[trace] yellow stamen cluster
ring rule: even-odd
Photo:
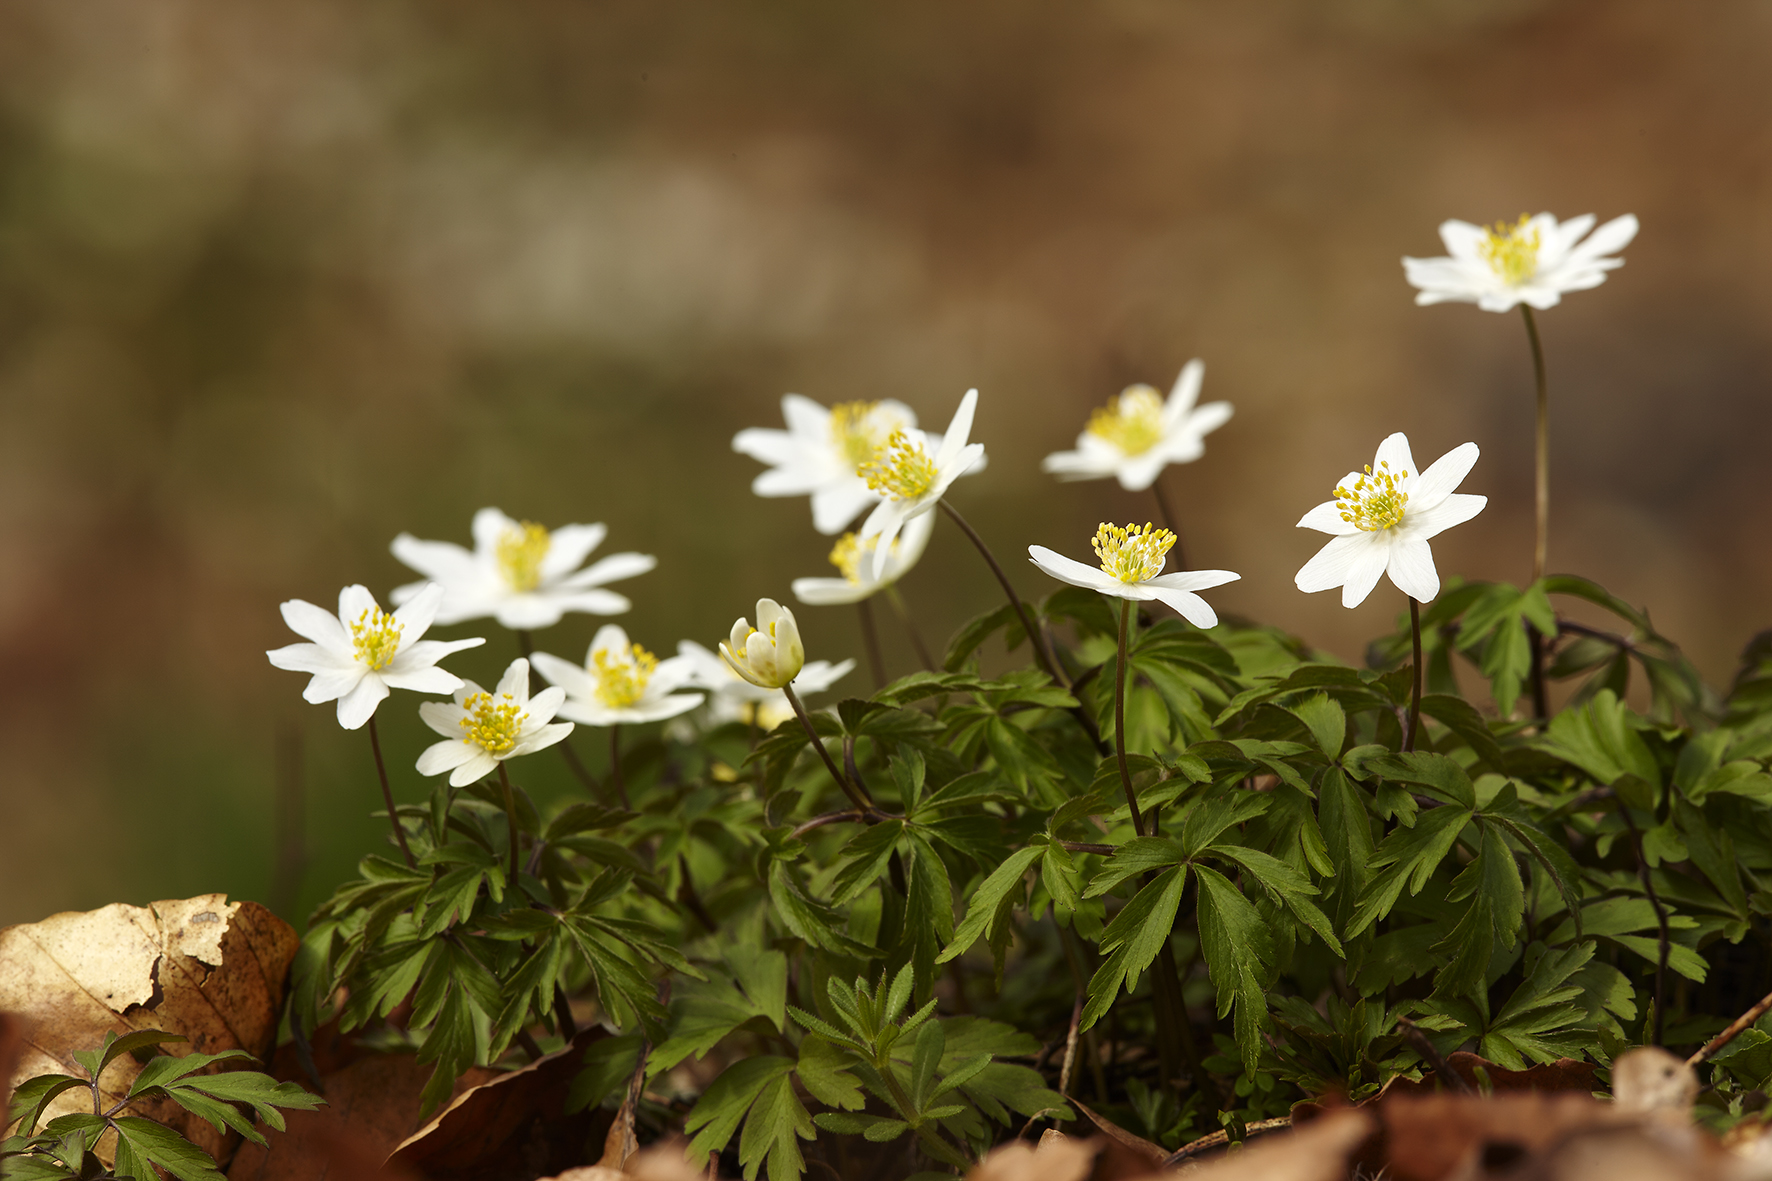
[[[1397,482],[1409,476],[1406,470],[1394,474],[1389,470],[1388,462],[1382,462],[1376,474],[1369,464],[1351,488],[1339,486],[1333,491],[1341,517],[1361,531],[1372,532],[1394,527],[1403,520],[1409,495],[1397,488]]]
[[[1105,523],[1100,525],[1092,543],[1103,571],[1124,583],[1132,584],[1146,581],[1159,575],[1164,567],[1167,553],[1175,545],[1176,537],[1169,529],[1153,528],[1148,522],[1141,527],[1133,524],[1121,527]]]
[[[876,412],[880,403],[858,401],[838,404],[831,408],[830,426],[833,442],[851,468],[859,475],[864,467],[875,459],[882,445],[885,425],[878,420]]]
[[[874,551],[878,542],[878,536],[863,541],[853,532],[848,532],[838,539],[829,555],[829,560],[849,583],[859,585],[863,580],[860,574],[861,565]],[[900,546],[895,540],[889,552],[896,552]]]
[[[1531,215],[1522,214],[1516,223],[1497,222],[1494,227],[1485,231],[1485,238],[1479,245],[1479,251],[1497,275],[1509,285],[1518,286],[1531,279],[1536,272],[1541,239],[1538,229],[1531,226]]]
[[[526,714],[510,694],[499,694],[497,698],[485,692],[470,694],[462,703],[467,715],[459,723],[463,733],[463,741],[478,746],[492,755],[507,754],[517,744]]]
[[[516,528],[507,527],[496,543],[496,557],[500,573],[513,590],[522,592],[533,591],[541,583],[541,565],[551,545],[550,531],[535,522],[524,521]]]
[[[657,657],[637,644],[630,644],[626,650],[601,649],[593,653],[593,664],[597,680],[595,695],[600,702],[611,708],[628,708],[640,700],[659,662]]]
[[[902,430],[894,430],[876,459],[862,467],[859,472],[870,489],[891,500],[908,500],[923,495],[933,486],[937,476],[937,467],[920,440],[913,440]]]
[[[1111,443],[1128,456],[1142,454],[1156,445],[1163,437],[1162,415],[1164,404],[1161,394],[1150,385],[1138,384],[1128,388],[1109,402],[1107,406],[1093,411],[1087,425],[1087,431]]]
[[[365,609],[350,626],[356,659],[372,671],[378,671],[388,666],[398,653],[403,626],[393,615],[385,613],[378,606]]]

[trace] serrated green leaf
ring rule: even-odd
[[[1345,936],[1350,939],[1364,931],[1374,922],[1388,915],[1406,885],[1412,895],[1419,893],[1433,872],[1450,852],[1471,813],[1468,809],[1449,805],[1424,811],[1413,828],[1400,828],[1389,834],[1379,846],[1371,863],[1380,870],[1362,893]]]
[[[1045,853],[1045,845],[1025,847],[1013,853],[977,887],[969,900],[966,915],[955,930],[952,940],[936,959],[936,963],[945,963],[964,953],[982,935],[988,936],[996,924],[998,906],[1011,890],[1019,886],[1027,870]]]
[[[1198,910],[1201,948],[1216,990],[1218,1014],[1221,1018],[1235,1010],[1236,1038],[1246,1074],[1253,1074],[1262,1048],[1260,1031],[1267,1022],[1264,978],[1273,960],[1272,934],[1256,909],[1226,877],[1209,867],[1200,865],[1194,867],[1200,885]]]
[[[1099,948],[1110,955],[1091,979],[1080,1028],[1087,1029],[1103,1016],[1124,987],[1127,992],[1136,987],[1139,976],[1166,950],[1186,880],[1188,866],[1184,864],[1165,871],[1140,890],[1103,931]]]

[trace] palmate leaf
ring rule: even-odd
[[[231,1050],[212,1055],[194,1053],[183,1057],[161,1056],[150,1060],[133,1081],[127,1099],[168,1098],[212,1124],[219,1133],[231,1129],[261,1145],[266,1142],[234,1104],[245,1104],[256,1118],[279,1132],[285,1127],[278,1107],[312,1111],[325,1101],[292,1082],[281,1083],[262,1072],[250,1071],[196,1074],[214,1063],[252,1057],[243,1051]]]
[[[1045,845],[1031,845],[1013,853],[976,888],[969,902],[966,914],[956,929],[950,942],[937,958],[937,963],[945,963],[964,953],[982,935],[987,937],[998,922],[1007,920],[1000,913],[1000,906],[1013,890],[1019,887],[1025,874],[1045,853]]]
[[[1110,955],[1090,980],[1087,1000],[1079,1023],[1082,1030],[1092,1027],[1107,1011],[1124,987],[1128,992],[1135,988],[1139,977],[1161,953],[1166,954],[1189,867],[1184,864],[1167,870],[1144,887],[1115,917],[1103,931],[1099,948]]]
[[[1472,812],[1464,807],[1444,806],[1423,811],[1414,827],[1394,829],[1378,847],[1370,863],[1381,871],[1369,883],[1361,895],[1344,937],[1352,938],[1389,914],[1406,885],[1412,895],[1419,894],[1428,879],[1450,852]]]
[[[1318,936],[1336,956],[1344,956],[1341,945],[1328,918],[1311,899],[1320,891],[1295,869],[1280,860],[1258,850],[1239,845],[1215,844],[1206,851],[1234,862],[1243,868],[1274,901],[1285,906],[1299,922]]]
[[[1218,1016],[1223,1017],[1235,1010],[1234,1030],[1246,1073],[1253,1073],[1262,1048],[1261,1030],[1268,1022],[1264,984],[1274,957],[1272,934],[1253,905],[1224,876],[1208,866],[1194,866],[1199,883],[1199,926],[1202,951],[1216,990]]]
[[[117,1172],[121,1175],[126,1171],[138,1181],[146,1181],[154,1175],[149,1164],[160,1166],[180,1181],[225,1181],[223,1174],[217,1170],[213,1158],[168,1127],[142,1117],[122,1116],[113,1121],[118,1131]]]
[[[49,1104],[67,1090],[88,1085],[87,1081],[71,1076],[56,1074],[48,1074],[34,1077],[19,1085],[12,1094],[6,1118],[6,1126],[18,1122],[17,1135],[29,1136]]]
[[[1454,880],[1447,902],[1470,898],[1470,905],[1435,951],[1452,957],[1436,978],[1435,995],[1458,997],[1470,995],[1487,984],[1487,974],[1493,951],[1512,947],[1524,910],[1524,890],[1518,867],[1498,828],[1483,824],[1477,857]]]
[[[685,1121],[685,1129],[693,1138],[687,1152],[692,1156],[723,1151],[742,1122],[746,1125],[739,1152],[747,1181],[756,1176],[760,1165],[767,1160],[771,1181],[794,1181],[805,1168],[796,1139],[811,1139],[815,1133],[809,1114],[794,1095],[789,1075],[795,1065],[795,1060],[770,1054],[742,1059],[728,1068],[705,1090]]]

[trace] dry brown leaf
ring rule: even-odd
[[[156,902],[144,908],[117,903],[88,913],[69,912],[0,930],[0,1008],[20,1014],[28,1029],[25,1054],[10,1075],[13,1085],[43,1073],[83,1074],[72,1052],[98,1048],[106,1032],[158,1029],[183,1035],[190,1041],[166,1046],[174,1054],[242,1049],[262,1059],[274,1041],[286,975],[299,943],[294,930],[264,907],[252,902],[229,903],[223,894],[212,894],[184,900]],[[166,1124],[225,1164],[237,1136],[222,1137],[210,1124],[167,1100],[136,1105],[131,1111]],[[108,1103],[121,1099],[141,1067],[126,1055],[108,1069],[100,1086]],[[90,1108],[90,1096],[77,1088],[52,1103],[45,1118]],[[99,1154],[110,1163],[107,1143]]]
[[[1661,1112],[1686,1120],[1699,1091],[1699,1083],[1694,1069],[1683,1059],[1659,1047],[1645,1046],[1626,1051],[1615,1060],[1612,1072],[1614,1101],[1619,1110],[1638,1113]]]
[[[325,1075],[321,1091],[329,1106],[313,1112],[286,1112],[287,1130],[281,1134],[258,1128],[270,1140],[267,1148],[247,1142],[240,1147],[227,1174],[231,1181],[337,1181],[373,1175],[394,1148],[419,1125],[420,1095],[433,1067],[417,1064],[414,1054],[371,1055],[354,1058],[341,1068]],[[491,1071],[477,1070],[464,1077],[466,1086],[476,1085],[493,1076]],[[403,1170],[390,1172],[389,1176],[412,1176]]]
[[[608,1034],[595,1025],[577,1035],[569,1045],[522,1068],[461,1092],[448,1106],[396,1147],[388,1161],[429,1177],[477,1177],[490,1175],[495,1164],[502,1170],[520,1155],[541,1157],[526,1178],[565,1163],[551,1159],[564,1149],[573,1152],[566,1160],[583,1159],[582,1149],[591,1126],[608,1117],[593,1111],[566,1118],[561,1104],[569,1085],[582,1066],[585,1049]],[[560,1145],[543,1145],[542,1139],[561,1140]],[[538,1122],[547,1135],[538,1137]]]
[[[0,1113],[6,1112],[10,1101],[13,1074],[20,1062],[26,1046],[23,1020],[15,1014],[0,1011]]]
[[[1266,1136],[1258,1142],[1211,1161],[1174,1170],[1163,1176],[1186,1176],[1192,1181],[1334,1181],[1347,1175],[1350,1154],[1366,1140],[1377,1124],[1370,1114],[1356,1109],[1344,1109],[1323,1115],[1306,1126]]]
[[[1073,1097],[1067,1101],[1096,1126],[1105,1136],[1101,1163],[1097,1170],[1097,1181],[1115,1181],[1120,1178],[1136,1177],[1160,1168],[1168,1154],[1162,1147],[1134,1134],[1095,1112]]]
[[[1094,1162],[1102,1146],[1099,1140],[1085,1140],[1069,1137],[1053,1129],[1047,1129],[1036,1148],[1018,1140],[994,1149],[966,1175],[968,1181],[1083,1181],[1090,1176]]]
[[[712,1156],[706,1169],[698,1168],[685,1156],[686,1142],[680,1139],[671,1139],[648,1147],[631,1156],[624,1168],[612,1168],[606,1165],[579,1166],[539,1181],[717,1181]]]

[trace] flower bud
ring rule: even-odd
[[[757,601],[758,628],[753,629],[743,617],[734,622],[728,641],[720,645],[721,655],[731,669],[746,681],[764,688],[777,689],[787,686],[799,673],[804,663],[804,652],[796,621],[791,611],[773,600],[765,598]]]

